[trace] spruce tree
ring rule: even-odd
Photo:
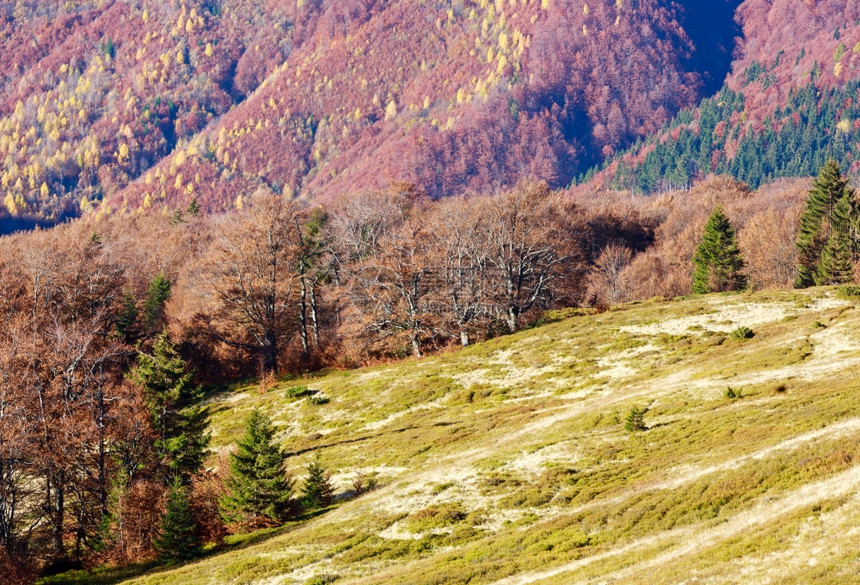
[[[827,243],[822,253],[821,258],[814,275],[814,282],[818,286],[841,284],[849,282],[853,279],[853,264],[850,251],[843,238],[832,238]]]
[[[693,257],[694,268],[692,293],[699,294],[736,290],[742,290],[746,285],[746,277],[742,272],[744,265],[733,229],[721,206],[717,206],[707,221],[702,240]]]
[[[852,280],[854,267],[850,239],[851,208],[850,195],[845,195],[834,205],[830,236],[822,251],[820,260],[815,270],[814,279],[815,284],[820,286],[824,285],[843,284]]]
[[[186,209],[187,214],[193,217],[199,217],[201,214],[201,210],[197,198],[195,197],[190,202]]]
[[[160,324],[164,316],[164,311],[165,305],[171,294],[171,283],[164,273],[160,272],[150,283],[147,290],[146,299],[144,303],[144,319],[147,326],[152,328]]]
[[[116,321],[116,329],[117,333],[124,342],[131,345],[140,338],[139,315],[136,299],[131,291],[125,290],[123,296],[120,312]]]
[[[851,204],[851,196],[847,187],[848,181],[842,175],[838,163],[831,158],[824,164],[809,193],[804,212],[800,220],[798,238],[796,244],[798,251],[798,275],[795,282],[795,288],[803,288],[830,281],[829,270],[834,269],[841,272],[843,261],[838,259],[846,255],[841,246],[850,243],[847,237],[850,229],[851,217],[855,214]],[[820,266],[826,248],[831,248],[828,252],[828,266]],[[842,242],[830,242],[831,237],[835,232]],[[833,261],[841,266],[832,266]]]
[[[162,520],[160,531],[153,541],[153,545],[160,558],[164,560],[183,560],[191,558],[199,554],[201,546],[200,540],[195,530],[195,526],[190,506],[188,489],[182,485],[180,479],[176,478],[170,486],[165,514]]]
[[[647,431],[647,426],[644,421],[644,416],[647,412],[647,408],[633,407],[629,413],[625,421],[625,429],[630,432]]]
[[[303,484],[302,504],[305,510],[310,510],[324,508],[330,505],[333,500],[334,492],[329,473],[322,464],[319,453],[317,453],[314,459],[309,462],[307,470],[307,476]]]
[[[158,434],[154,448],[165,469],[164,480],[179,476],[185,483],[200,469],[209,440],[206,430],[208,423],[208,413],[202,403],[202,389],[192,383],[192,372],[186,372],[186,364],[165,330],[156,340],[151,354],[139,353],[138,365],[129,375],[131,380],[141,385],[152,417],[154,428]]]
[[[238,443],[237,451],[230,455],[230,471],[225,483],[228,491],[220,502],[223,518],[229,522],[246,521],[261,517],[276,521],[283,520],[289,511],[293,482],[285,470],[286,457],[274,440],[274,429],[268,417],[258,409],[254,409],[246,422],[245,435]]]

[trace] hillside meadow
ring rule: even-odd
[[[292,471],[300,480],[307,461],[317,453],[333,472],[339,500],[330,509],[298,518],[281,527],[228,538],[228,544],[196,562],[165,568],[140,565],[120,573],[68,574],[44,583],[109,583],[139,573],[128,584],[428,584],[459,583],[509,585],[529,583],[851,583],[860,575],[860,465],[860,403],[858,399],[860,299],[840,297],[835,289],[819,288],[805,291],[728,294],[631,303],[600,313],[578,309],[552,314],[543,325],[434,357],[279,381],[263,393],[255,381],[232,386],[210,397],[213,451],[210,464],[241,435],[244,421],[255,406],[273,416]],[[624,424],[633,408],[644,409],[645,430],[627,431]],[[358,473],[377,487],[359,496],[351,487]],[[289,397],[300,384],[329,401]],[[741,326],[752,330],[752,338],[736,333]]]

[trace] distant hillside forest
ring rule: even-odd
[[[54,3],[22,1],[0,5],[0,190],[3,216],[53,221],[83,213],[118,213],[138,209],[183,208],[195,197],[204,212],[227,210],[260,189],[310,200],[331,200],[352,191],[383,188],[394,182],[412,182],[434,197],[481,192],[531,178],[559,188],[609,155],[653,134],[675,114],[718,90],[727,74],[738,30],[733,18],[736,2],[669,2],[665,0],[618,0],[584,3],[550,0],[505,1],[467,0],[425,2],[365,0],[256,1],[140,0]]]
[[[230,210],[256,192],[273,192],[304,201],[330,201],[350,193],[409,181],[436,198],[512,186],[524,179],[546,182],[551,188],[613,188],[650,194],[691,185],[712,173],[729,174],[755,188],[773,178],[813,176],[827,158],[835,158],[849,174],[857,171],[857,94],[860,65],[860,11],[847,0],[808,3],[722,0],[712,3],[648,0],[576,3],[557,0],[424,2],[314,1],[296,3],[139,0],[135,2],[18,2],[0,7],[0,196],[0,233],[80,215],[183,208],[195,198],[204,213]]]
[[[856,172],[860,158],[860,83],[852,81],[842,86],[820,90],[814,83],[790,92],[783,108],[779,107],[756,128],[745,123],[744,93],[723,89],[716,97],[704,100],[697,110],[685,110],[676,117],[665,132],[636,145],[618,159],[604,166],[613,168],[608,184],[609,188],[646,194],[686,187],[710,173],[729,174],[754,188],[778,178],[812,176],[829,158],[838,161],[842,166]],[[583,175],[579,181],[587,183],[595,176],[596,169]]]
[[[712,173],[729,174],[755,188],[776,178],[814,176],[828,158],[837,160],[850,175],[860,171],[860,122],[858,115],[860,57],[860,10],[854,3],[834,1],[811,3],[746,1],[739,8],[738,15],[743,25],[743,37],[725,86],[714,96],[704,99],[698,107],[681,110],[663,129],[577,177],[578,190],[593,189],[597,186],[648,194],[686,187]]]

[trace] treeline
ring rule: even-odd
[[[212,362],[228,377],[263,371],[310,369],[346,354],[354,362],[435,348],[516,330],[545,309],[582,303],[585,295],[585,273],[606,245],[618,242],[639,253],[651,243],[656,223],[633,209],[586,209],[539,184],[525,183],[494,196],[433,200],[411,184],[398,184],[387,190],[363,193],[326,207],[309,208],[262,190],[244,203],[245,208],[227,216],[201,216],[195,203],[170,215],[144,215],[70,224],[4,238],[3,276],[9,315],[38,314],[32,309],[45,295],[58,313],[78,316],[51,287],[73,288],[75,302],[84,302],[75,287],[86,287],[86,295],[96,295],[92,278],[105,288],[87,305],[104,334],[129,347],[144,346],[166,327],[181,343],[184,354],[202,371]]]

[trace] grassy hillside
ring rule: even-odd
[[[306,583],[326,574],[345,584],[518,583],[849,583],[860,576],[860,518],[860,376],[859,301],[838,298],[833,290],[818,289],[636,303],[593,316],[574,312],[550,324],[437,357],[321,376],[305,382],[331,400],[323,406],[285,397],[290,381],[264,394],[251,384],[213,398],[213,443],[227,446],[240,434],[243,418],[257,405],[276,418],[297,475],[316,450],[333,469],[343,500],[325,513],[237,541],[233,549],[190,565],[136,579],[140,584],[259,583]],[[361,497],[348,497],[349,479],[355,470],[376,474],[380,487]],[[623,422],[633,407],[645,408],[646,431],[628,432]],[[742,325],[754,331],[752,339],[737,339],[730,333]],[[730,386],[741,398],[726,397]]]

